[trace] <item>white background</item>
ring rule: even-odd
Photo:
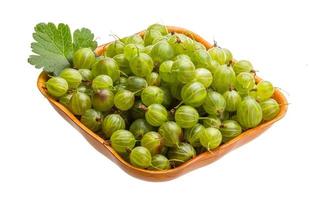
[[[309,7],[306,1],[224,1],[169,1],[165,0],[143,1],[128,0],[124,1],[113,0],[107,1],[66,1],[62,0],[40,1],[29,0],[25,1],[6,0],[0,3],[0,19],[1,23],[0,38],[0,82],[1,87],[0,106],[0,200],[21,199],[76,199],[167,199],[276,199],[309,199],[308,189],[309,181],[308,119],[309,29]],[[31,52],[30,47],[33,29],[36,23],[49,21],[57,23],[64,22],[70,25],[72,29],[88,26],[96,35],[100,44],[112,39],[108,34],[113,33],[123,36],[137,32],[156,22],[185,27],[201,35],[211,41],[216,38],[219,45],[230,49],[236,58],[251,60],[261,77],[270,81],[284,90],[290,103],[288,112],[285,118],[277,123],[260,137],[248,144],[232,152],[213,164],[192,172],[172,181],[160,183],[145,182],[129,176],[108,159],[94,150],[75,129],[59,116],[37,90],[36,81],[39,71],[27,63],[27,57]]]

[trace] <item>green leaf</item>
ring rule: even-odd
[[[94,35],[89,29],[85,28],[79,29],[74,32],[72,41],[72,35],[69,26],[65,24],[61,23],[57,26],[52,23],[40,23],[35,26],[35,31],[33,35],[35,42],[31,43],[31,48],[34,55],[29,55],[28,62],[33,65],[37,68],[42,68],[46,71],[55,75],[57,75],[65,68],[70,67],[72,62],[72,58],[74,51],[80,48],[90,48],[94,50],[97,46],[97,43],[94,39]]]
[[[65,24],[59,24],[58,27],[52,23],[44,24],[46,23],[41,23],[36,25],[35,30],[33,37],[35,41],[31,44],[32,52],[38,55],[30,55],[28,62],[33,65],[37,68],[41,68],[43,67],[45,71],[56,74],[57,75],[63,69],[70,66],[70,62],[73,54],[73,49],[72,38],[69,26]]]
[[[93,50],[97,47],[97,43],[94,39],[94,35],[90,30],[86,28],[81,28],[83,29],[78,29],[74,31],[73,37],[73,41],[74,51],[78,50],[80,48],[84,48],[88,47],[92,49]]]

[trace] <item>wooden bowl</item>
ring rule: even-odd
[[[109,158],[126,172],[134,177],[149,181],[167,181],[175,178],[196,169],[209,164],[215,161],[234,149],[252,140],[261,134],[273,124],[282,118],[283,118],[287,111],[287,101],[283,94],[277,89],[276,90],[273,97],[280,105],[280,112],[273,120],[262,123],[258,127],[247,130],[235,138],[212,151],[213,153],[205,152],[177,167],[169,170],[159,171],[152,171],[144,169],[140,169],[133,166],[127,162],[114,151],[107,141],[106,141],[93,132],[80,122],[77,117],[73,114],[64,106],[50,96],[48,94],[45,87],[45,82],[49,79],[47,73],[43,72],[38,76],[37,86],[40,91],[47,99],[59,114],[75,127],[87,140],[94,148]],[[181,28],[171,26],[167,26],[169,32],[174,32],[186,34],[188,36],[203,44],[207,49],[212,47],[212,45],[198,35],[188,30]],[[104,51],[107,44],[100,46],[95,51],[97,55],[101,55]],[[257,81],[261,81],[261,79],[257,77]],[[138,34],[143,35],[143,31]]]

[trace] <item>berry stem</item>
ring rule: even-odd
[[[183,103],[183,102],[182,100],[179,104],[172,108],[169,112],[173,115],[174,115],[178,107],[182,105]]]
[[[185,162],[183,160],[175,159],[169,159],[170,162],[183,162],[181,163]]]
[[[215,41],[214,39],[214,45],[212,46],[217,47],[218,46],[217,43],[216,39]]]
[[[144,90],[144,88],[138,90],[132,93],[134,94],[134,95]]]
[[[119,71],[120,73],[126,77],[129,77],[126,73],[120,70]]]
[[[137,50],[137,56],[141,55],[140,54],[140,51],[136,44],[135,45],[135,46]]]
[[[129,153],[131,153],[131,149],[127,148],[126,147],[126,152]]]
[[[124,42],[120,40],[122,39],[120,37],[113,33],[111,33],[110,36],[112,36],[116,41],[118,39],[119,40],[122,42]]]
[[[146,112],[148,109],[144,104],[142,104],[137,107],[144,111]]]
[[[176,109],[175,110],[183,104],[183,101],[179,101],[181,102],[172,109]]]

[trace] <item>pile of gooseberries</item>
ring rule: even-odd
[[[280,111],[280,104],[273,98],[275,89],[271,83],[267,81],[257,82],[252,64],[246,60],[235,61],[231,52],[227,49],[215,45],[207,50],[202,44],[183,34],[168,31],[167,27],[159,24],[155,24],[148,27],[142,35],[137,34],[114,41],[107,46],[103,55],[96,55],[90,48],[82,48],[76,51],[73,57],[72,67],[64,69],[58,76],[49,78],[46,84],[48,93],[71,111],[87,127],[109,142],[112,148],[127,161],[135,167],[152,170],[166,170],[176,167],[193,158],[198,154],[208,151],[213,152],[221,145],[228,142],[248,129],[253,128],[266,121],[274,119]]]

